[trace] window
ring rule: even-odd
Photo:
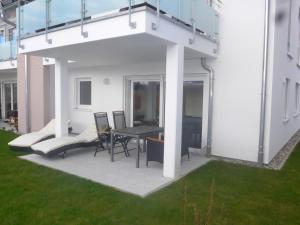
[[[4,43],[5,42],[4,35],[4,30],[0,30],[0,43]]]
[[[299,6],[298,17],[298,57],[297,64],[300,68],[300,8]]]
[[[8,41],[13,41],[15,38],[14,32],[15,32],[14,28],[10,28],[8,31]]]
[[[288,102],[289,98],[289,93],[290,79],[288,78],[286,78],[284,84],[285,88],[284,92],[285,90],[284,97],[284,122],[288,122],[289,120],[289,106]]]
[[[291,53],[291,44],[292,28],[292,14],[293,4],[293,0],[289,0],[289,14],[288,29],[288,38],[287,47],[288,55],[290,58],[294,58],[293,57]]]
[[[76,104],[77,108],[90,108],[91,104],[91,79],[87,78],[81,79],[83,78],[80,78],[76,80]]]
[[[300,83],[296,83],[295,86],[295,113],[294,115],[295,117],[299,115],[300,111],[299,96],[300,87]]]

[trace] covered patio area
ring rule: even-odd
[[[44,166],[83,178],[104,185],[114,188],[118,190],[143,197],[144,197],[167,186],[177,180],[164,177],[162,172],[163,168],[162,164],[154,162],[149,163],[148,167],[146,168],[145,153],[141,153],[141,159],[140,168],[135,168],[136,151],[132,152],[130,157],[126,157],[122,154],[116,155],[114,163],[110,162],[110,156],[107,151],[99,152],[96,157],[93,158],[94,148],[87,148],[83,149],[77,149],[68,153],[66,158],[64,159],[59,156],[51,158],[47,158],[32,154],[30,155],[22,156],[19,158]],[[212,159],[205,157],[205,153],[197,152],[192,152],[190,158],[184,157],[181,163],[181,171],[178,179],[184,176],[209,162]]]
[[[144,196],[164,186],[206,163],[208,159],[195,154],[189,161],[182,159],[182,141],[184,136],[188,131],[194,142],[188,147],[205,150],[209,157],[211,148],[209,134],[211,133],[209,115],[211,115],[209,108],[211,100],[210,90],[212,86],[211,71],[202,65],[206,58],[212,59],[216,57],[215,49],[216,43],[197,35],[191,37],[192,33],[175,24],[161,21],[159,29],[155,31],[151,29],[136,33],[129,27],[129,35],[115,36],[111,38],[106,38],[101,34],[99,38],[89,40],[92,35],[84,39],[80,38],[76,42],[67,44],[59,43],[63,31],[65,37],[73,28],[50,33],[53,45],[32,50],[29,54],[56,59],[53,67],[54,87],[53,94],[55,113],[55,132],[56,138],[68,136],[68,122],[70,120],[74,133],[80,133],[94,123],[94,113],[101,112],[107,113],[110,126],[115,129],[112,113],[116,111],[124,111],[127,127],[146,126],[164,127],[163,164],[146,168],[141,158],[141,168],[135,169],[135,157],[122,158],[111,164],[108,153],[93,160],[92,155],[83,155],[79,157],[74,153],[65,160],[57,159],[45,159],[39,156],[27,156],[26,159],[73,174],[132,193]],[[93,35],[94,29],[90,29],[89,33]],[[25,38],[22,43],[27,46]],[[174,33],[182,34],[175,37]]]

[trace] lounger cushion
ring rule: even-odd
[[[44,128],[37,132],[34,132],[22,135],[12,141],[8,143],[9,146],[14,147],[21,147],[28,148],[32,145],[37,143],[54,135],[55,131],[55,121],[53,120],[51,120]]]
[[[44,153],[46,155],[52,151],[63,147],[66,146],[82,143],[84,140],[74,137],[64,137],[60,138],[56,138],[47,140],[36,144],[31,146],[32,150]]]
[[[88,144],[93,142],[98,139],[95,125],[92,125],[85,130],[80,134],[74,137],[66,136],[68,137],[55,138],[44,141],[31,146],[31,149],[34,151],[45,154],[46,155],[50,154],[51,152],[64,147],[69,147],[70,145],[83,144]]]
[[[19,137],[8,143],[9,146],[14,147],[29,147],[34,144],[35,144],[44,139],[46,139],[53,135],[54,134],[45,133],[33,132],[35,133],[31,133],[23,135]]]
[[[97,130],[95,125],[91,125],[80,134],[77,136],[75,137],[81,139],[82,139],[84,143],[89,143],[93,142],[98,139]]]

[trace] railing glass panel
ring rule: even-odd
[[[17,41],[13,40],[9,42],[6,42],[0,43],[0,61],[5,61],[9,60],[16,59],[17,48],[16,47],[16,42]]]
[[[20,11],[21,18],[20,19],[20,24],[18,24],[18,26],[20,25],[20,33],[21,37],[27,35],[32,34],[40,30],[45,28],[46,16],[46,7],[45,0],[36,0],[27,5],[21,6]],[[18,13],[18,8],[17,10],[17,15]],[[17,20],[18,22],[18,17]]]
[[[52,0],[48,2],[48,28],[73,22],[80,21],[83,15],[86,18],[90,17],[93,18],[99,17],[116,12],[118,12],[122,9],[128,9],[130,0],[105,0],[101,1],[97,0],[84,0],[85,10],[83,10],[81,0]],[[175,18],[192,27],[194,21],[195,27],[215,39],[218,27],[218,17],[216,11],[209,6],[205,0],[160,0],[160,9],[171,17]],[[21,7],[21,16],[20,33],[21,37],[39,32],[44,30],[46,25],[46,10],[47,0],[36,0]],[[131,0],[132,7],[146,2],[155,7],[157,6],[157,0]]]
[[[216,12],[204,1],[206,0],[198,0],[193,2],[193,10],[192,14],[196,24],[196,27],[210,36],[214,38],[216,38],[216,36],[218,32],[218,25],[217,27],[218,20],[218,16]]]
[[[173,16],[174,17],[179,18],[180,14],[179,3],[181,1],[175,0],[161,0],[160,3],[160,9],[168,14]],[[156,2],[157,1],[149,1],[150,5],[151,4],[155,3],[154,6],[156,6]]]
[[[49,4],[49,14],[50,20],[49,27],[58,25],[73,21],[80,20],[81,16],[81,1],[79,0],[51,0]],[[98,5],[102,5],[104,3],[98,1]]]
[[[86,17],[98,17],[104,14],[109,14],[115,11],[118,12],[120,8],[125,8],[129,6],[129,1],[127,0],[118,0],[102,1],[99,5],[99,0],[86,0]],[[132,3],[135,4],[137,3]]]

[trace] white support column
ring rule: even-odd
[[[68,123],[69,115],[68,117],[69,107],[69,81],[68,68],[68,64],[67,60],[61,59],[56,59],[55,62],[55,126],[55,131],[56,137],[62,137],[68,135]]]
[[[166,70],[166,80],[165,113],[165,133],[164,156],[164,161],[163,176],[171,178],[175,178],[180,175],[181,163],[181,150],[182,128],[182,117],[183,85],[184,63],[184,47],[177,44],[178,45],[171,45],[167,47]]]

